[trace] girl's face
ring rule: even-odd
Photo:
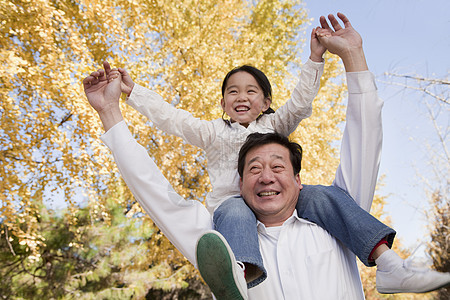
[[[226,84],[226,87],[224,93],[224,97],[221,101],[221,105],[226,114],[231,118],[231,122],[237,122],[246,127],[258,117],[261,113],[269,108],[271,101],[269,98],[265,98],[262,89],[252,75],[244,71],[240,71],[230,76]]]

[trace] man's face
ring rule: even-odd
[[[302,188],[300,174],[294,175],[293,168],[290,159],[289,150],[281,145],[275,143],[273,144],[268,144],[253,148],[246,155],[242,178],[240,182],[241,194],[249,206],[255,213],[258,219],[268,227],[273,226],[279,226],[292,215],[297,202],[299,193]]]

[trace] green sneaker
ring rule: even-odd
[[[199,271],[204,280],[208,285],[217,300],[247,300],[247,285],[244,276],[244,270],[240,267],[236,261],[233,253],[226,240],[219,232],[211,230],[201,236],[197,243],[196,253],[196,257]]]

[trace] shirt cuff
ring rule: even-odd
[[[324,68],[324,65],[325,63],[323,59],[322,62],[315,62],[308,58],[308,59],[304,65],[303,67],[307,67],[307,66],[317,70],[320,70]]]
[[[161,95],[160,95],[154,91],[142,86],[138,84],[135,84],[131,93],[126,99],[125,103],[131,106],[142,113],[140,108],[144,109],[147,107],[152,107],[156,106],[159,107],[165,102]]]
[[[106,145],[113,152],[127,145],[129,141],[133,141],[133,138],[125,121],[121,121],[108,130],[107,132],[100,136],[100,138]]]
[[[363,71],[359,72],[346,72],[347,81],[348,93],[358,94],[376,91],[377,87],[375,83],[375,78],[373,74],[369,71]]]
[[[137,90],[141,87],[140,85],[135,83],[133,88],[130,94],[126,96],[125,102],[127,105],[129,101],[133,101],[129,99],[133,99],[136,93],[136,89]]]

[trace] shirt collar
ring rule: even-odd
[[[282,227],[297,222],[298,222],[311,225],[317,225],[305,219],[298,217],[297,211],[295,209],[293,213],[281,226]],[[267,228],[263,223],[258,220],[257,221],[257,225],[258,231],[262,233],[267,234]]]
[[[247,128],[243,126],[237,122],[230,122],[230,126],[233,128],[248,129],[251,127],[257,126],[256,125],[258,122],[258,120],[254,120],[256,121],[252,121]]]

